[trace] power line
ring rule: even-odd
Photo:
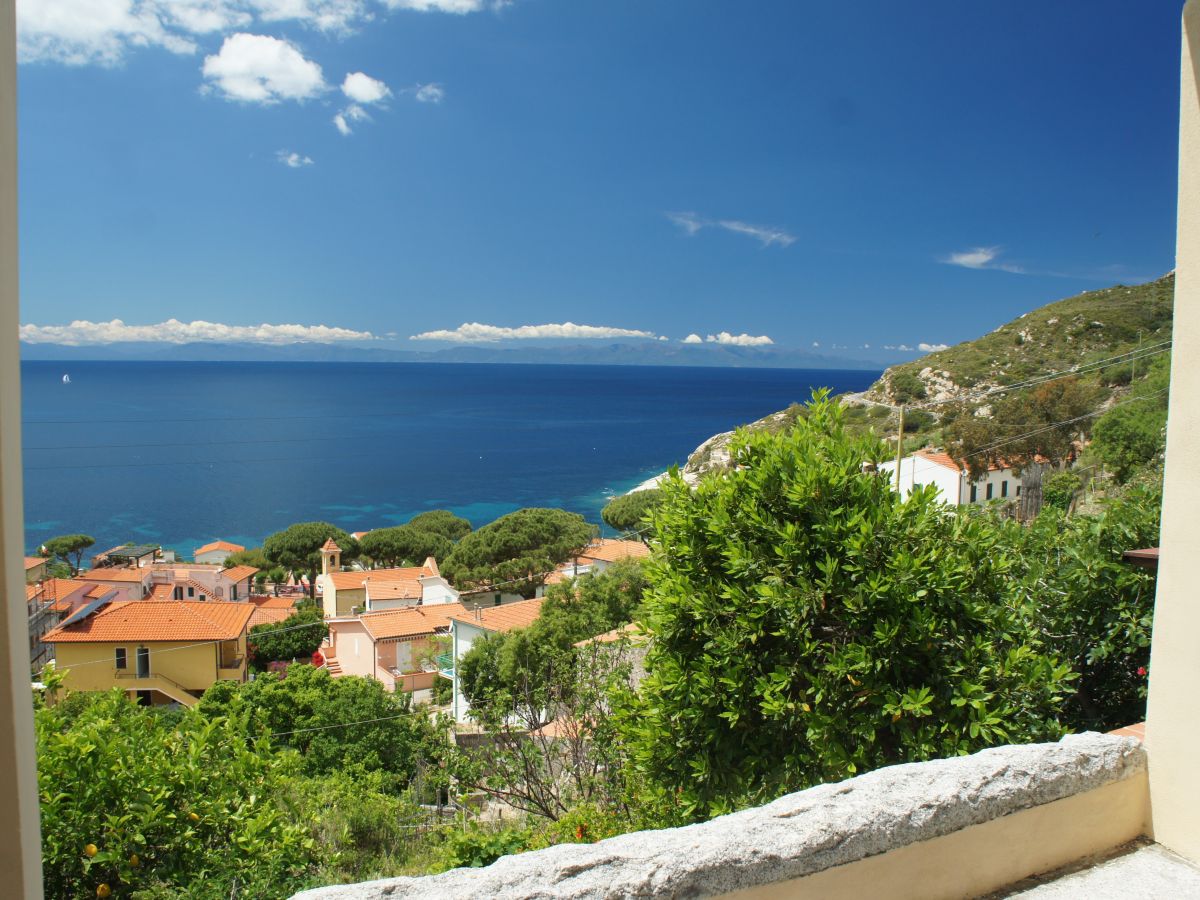
[[[271,738],[275,738],[303,733],[353,727],[357,726],[402,718],[412,715],[412,710],[392,715],[345,723],[337,723],[328,725],[303,728],[267,735]]]

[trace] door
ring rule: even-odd
[[[150,676],[150,670],[149,649],[144,647],[139,647],[136,651],[136,674],[138,678],[146,678]]]

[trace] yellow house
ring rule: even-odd
[[[41,557],[31,557],[27,556],[24,558],[25,576],[26,584],[31,584],[39,582],[47,577],[47,569],[48,559]]]
[[[66,672],[66,686],[77,691],[104,691],[118,687],[148,706],[176,702],[191,707],[205,690],[218,680],[246,681],[247,673],[246,634],[256,608],[252,603],[165,601],[121,601],[102,603],[87,606],[45,635],[44,642],[54,644],[57,669]]]

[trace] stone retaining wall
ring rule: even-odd
[[[487,868],[457,870],[421,878],[399,878],[312,890],[296,895],[294,900],[373,900],[485,898],[520,900],[531,898],[709,897],[800,878],[1097,789],[1146,772],[1146,756],[1138,740],[1090,733],[1063,738],[1059,743],[994,748],[970,756],[889,767],[836,784],[825,785],[788,795],[764,806],[728,815],[697,825],[623,835],[588,845],[563,845],[503,858]]]

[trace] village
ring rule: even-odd
[[[146,706],[191,706],[218,681],[246,682],[252,678],[253,636],[286,628],[312,628],[321,621],[283,626],[305,607],[318,609],[328,634],[310,659],[298,660],[327,670],[330,677],[361,676],[380,681],[388,691],[410,694],[415,703],[431,703],[441,697],[456,723],[468,723],[469,704],[459,684],[456,663],[482,637],[528,627],[538,618],[546,588],[586,574],[603,572],[620,561],[643,559],[650,551],[641,540],[596,537],[551,572],[541,574],[531,599],[500,584],[459,590],[444,577],[432,555],[416,566],[372,567],[369,559],[342,564],[343,548],[330,538],[320,547],[321,569],[312,586],[302,578],[269,585],[256,567],[225,563],[245,546],[217,539],[197,549],[189,562],[155,545],[121,545],[92,556],[90,567],[66,579],[49,575],[50,558],[32,555],[25,560],[30,652],[35,676],[47,663],[64,673],[69,690],[93,692],[119,689]],[[271,664],[273,671],[286,671],[287,662]]]

